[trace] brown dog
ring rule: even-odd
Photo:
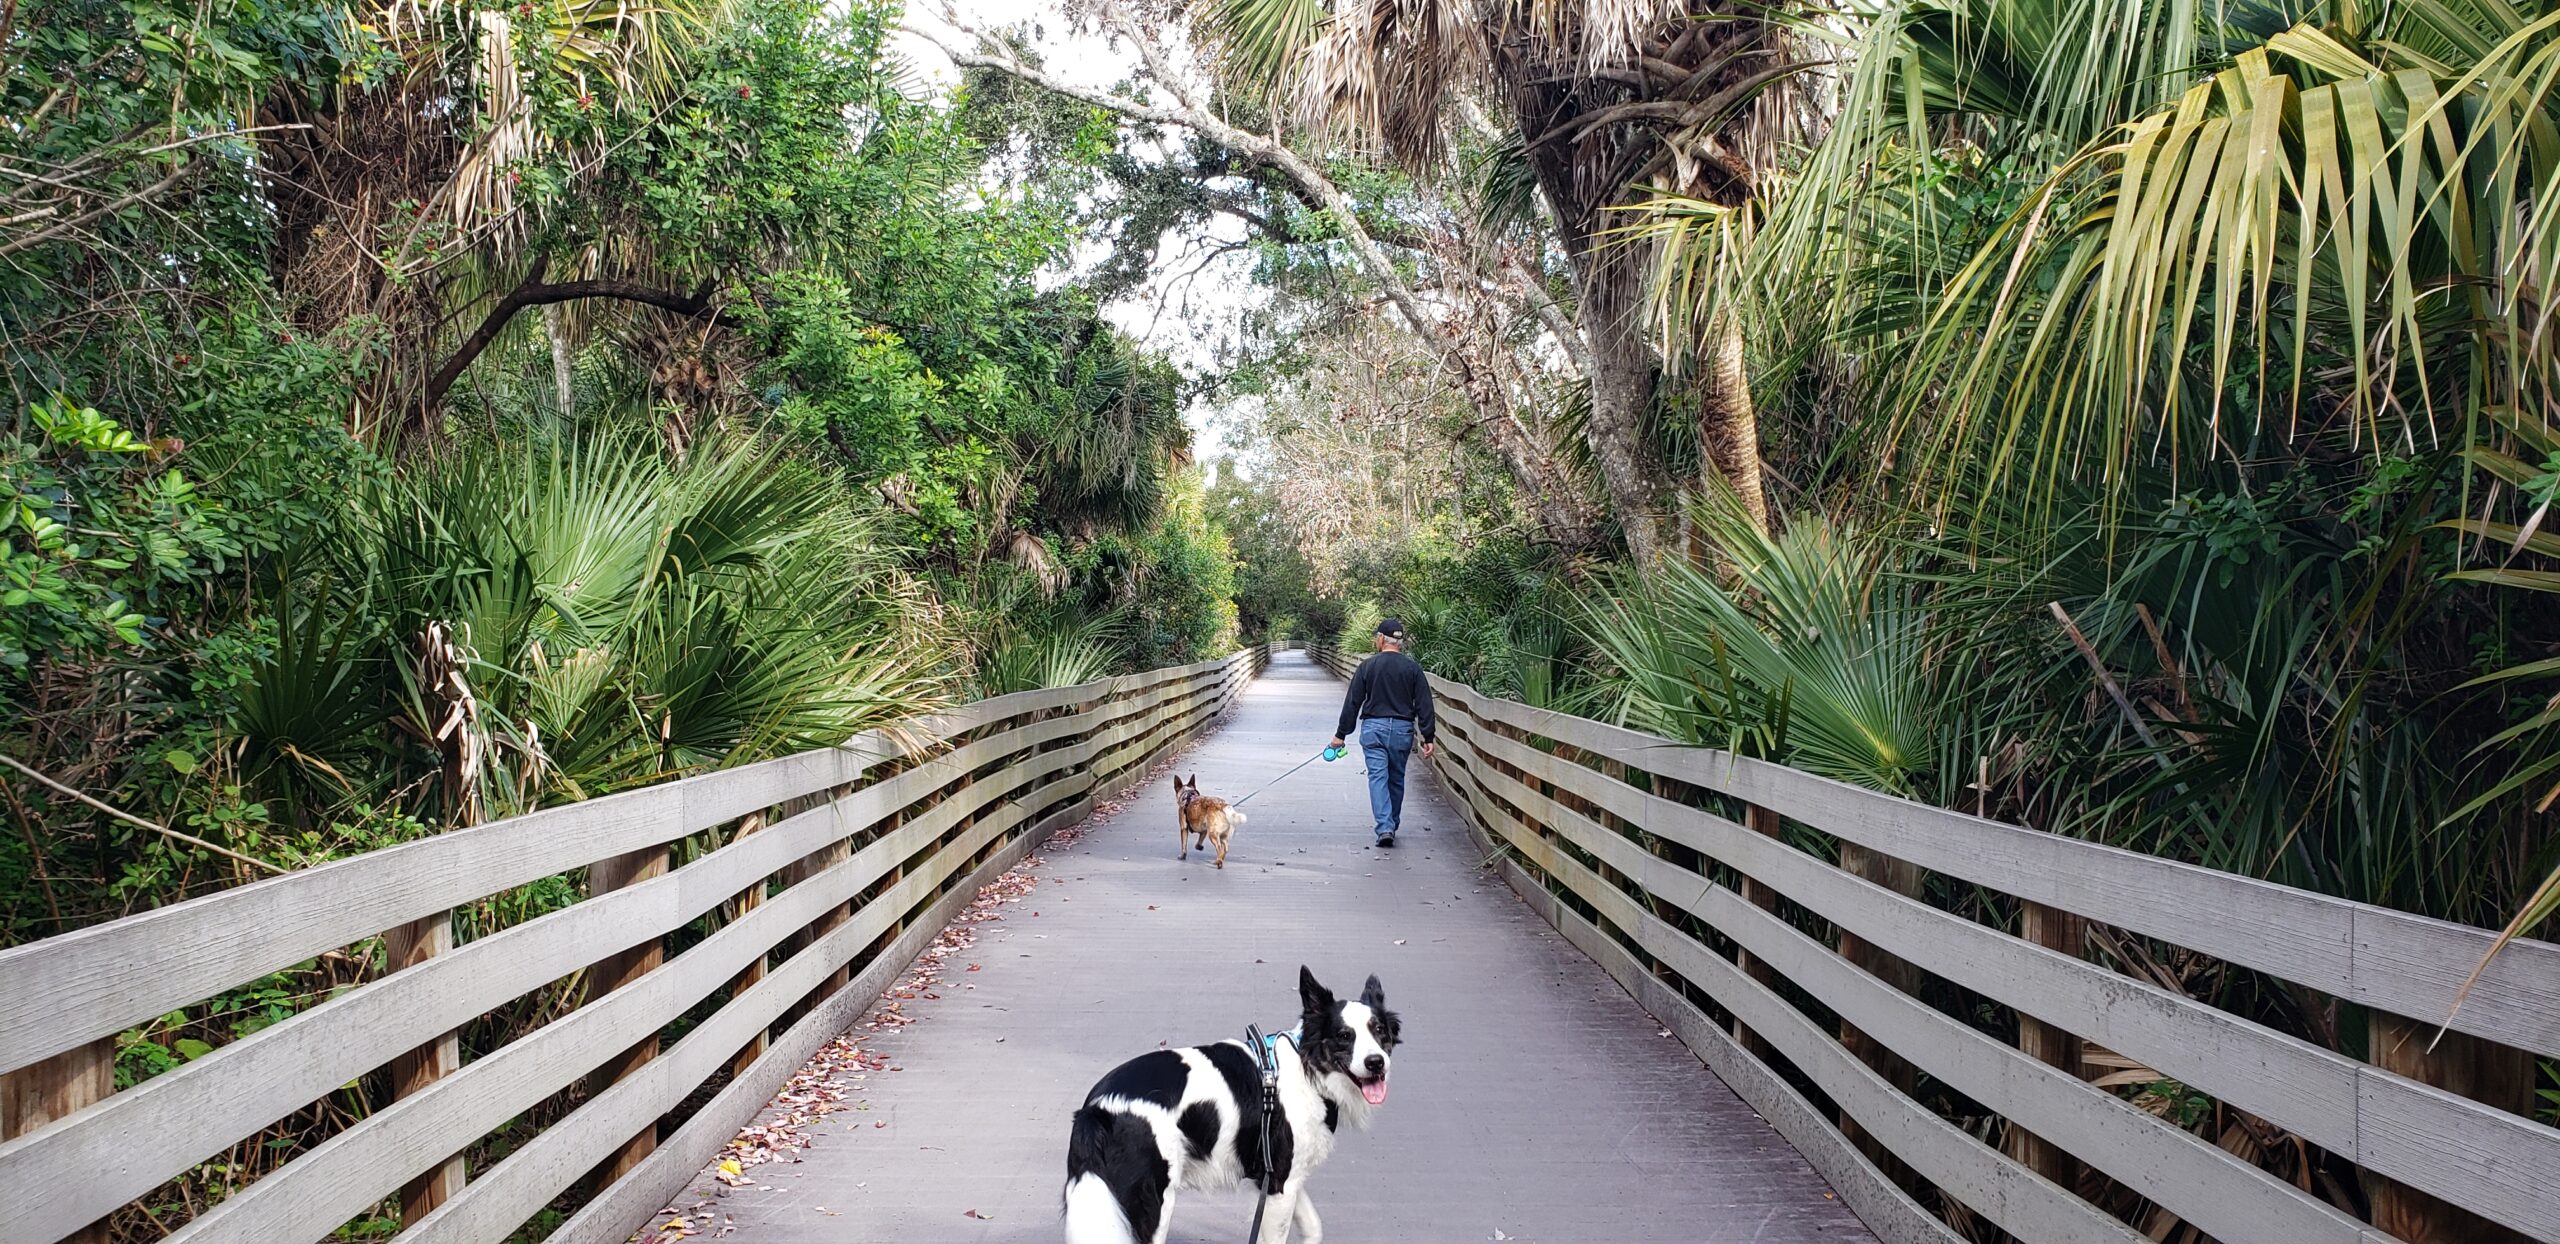
[[[1213,842],[1216,850],[1215,866],[1222,870],[1230,840],[1236,828],[1245,823],[1247,817],[1230,807],[1226,801],[1200,794],[1195,773],[1186,787],[1184,779],[1177,777],[1175,782],[1178,822],[1178,859],[1186,859],[1190,849],[1207,849]]]

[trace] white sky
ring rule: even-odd
[[[1136,294],[1104,308],[1106,318],[1127,333],[1173,359],[1187,374],[1196,376],[1217,368],[1220,346],[1236,332],[1240,317],[1257,297],[1242,252],[1210,259],[1210,246],[1243,238],[1241,224],[1221,218],[1209,246],[1190,246],[1182,239],[1168,236],[1149,283]],[[1054,0],[964,0],[951,6],[961,23],[984,30],[1029,24],[1037,28],[1044,67],[1078,84],[1100,89],[1131,77],[1140,64],[1135,50],[1092,35],[1073,34]],[[936,44],[904,29],[893,35],[890,49],[910,66],[919,83],[945,91],[961,80],[958,70]],[[1243,451],[1216,423],[1212,406],[1196,399],[1185,413],[1194,433],[1195,456],[1203,462]],[[940,18],[944,6],[932,0],[911,0],[907,23],[962,42]],[[1080,259],[1088,263],[1103,251],[1092,246]]]

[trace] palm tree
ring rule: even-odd
[[[1660,185],[1715,203],[1742,203],[1784,143],[1813,120],[1798,94],[1766,89],[1807,69],[1782,27],[1757,8],[1690,1],[1671,5],[1439,0],[1435,2],[1225,0],[1207,19],[1234,73],[1257,81],[1301,122],[1414,170],[1436,171],[1446,152],[1450,117],[1471,108],[1475,92],[1495,101],[1507,122],[1509,157],[1536,187],[1570,275],[1590,394],[1588,435],[1596,464],[1636,560],[1652,564],[1672,552],[1675,480],[1646,427],[1662,394],[1660,357],[1649,340],[1645,289],[1651,258],[1645,239],[1623,237],[1620,214],[1645,197],[1639,188]],[[1725,320],[1701,377],[1702,441],[1718,474],[1744,490],[1754,514],[1765,512],[1758,495],[1758,447],[1735,321]]]

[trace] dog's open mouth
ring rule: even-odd
[[[1372,1106],[1381,1105],[1386,1101],[1388,1094],[1387,1078],[1382,1075],[1377,1077],[1367,1079],[1355,1078],[1355,1082],[1366,1102]]]

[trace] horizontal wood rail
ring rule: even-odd
[[[387,1101],[176,1227],[178,1241],[315,1241],[399,1198],[403,1240],[502,1242],[603,1168],[552,1240],[621,1242],[715,1154],[814,1051],[857,1019],[961,906],[1054,829],[1080,819],[1227,708],[1269,661],[1261,645],[1226,658],[1072,687],[1001,696],[816,751],[491,823],[339,861],[0,952],[0,1075],[31,1077],[128,1029],[290,967],[403,929],[395,970],[104,1099],[69,1105],[0,1145],[0,1241],[41,1244],[69,1238],[290,1115],[396,1063],[404,1069]],[[422,1058],[416,1052],[498,1008],[584,973],[577,1007],[470,1060]],[[453,909],[581,869],[590,881],[581,901],[459,945],[420,934],[449,928]],[[455,1158],[536,1106],[584,1083],[588,1096],[486,1168],[464,1172]],[[662,1137],[661,1118],[716,1086]]]
[[[2079,1058],[2052,1058],[2053,1035],[2089,1045],[2316,1146],[2373,1185],[2411,1188],[2477,1219],[2445,1240],[2486,1240],[2496,1225],[2533,1240],[2560,1240],[2560,1130],[2302,1039],[2082,956],[2073,916],[2131,937],[2188,949],[2433,1032],[2495,936],[2489,932],[1934,808],[1774,765],[1493,698],[1435,677],[1441,748],[1434,767],[1513,886],[1797,1145],[1888,1244],[1964,1239],[1911,1193],[1920,1184],[2021,1240],[2139,1242],[2171,1218],[2228,1244],[2380,1243],[2402,1238],[2084,1077]],[[2474,988],[2453,1030],[2509,1050],[2560,1055],[2560,945],[2526,940],[2509,945]],[[1950,911],[1831,862],[1856,847],[2013,898]],[[1845,951],[1851,941],[1873,948],[2006,1015],[2019,1039],[1978,1005],[1943,1007],[1881,977]],[[1956,1127],[1914,1095],[1910,1068],[2039,1143],[2022,1147]],[[2108,1183],[2149,1205],[2142,1229],[2082,1195]],[[1358,660],[1312,644],[1317,661],[1346,674]],[[1863,1059],[1847,1031],[1889,1053]],[[2074,1163],[2105,1177],[2084,1185]]]

